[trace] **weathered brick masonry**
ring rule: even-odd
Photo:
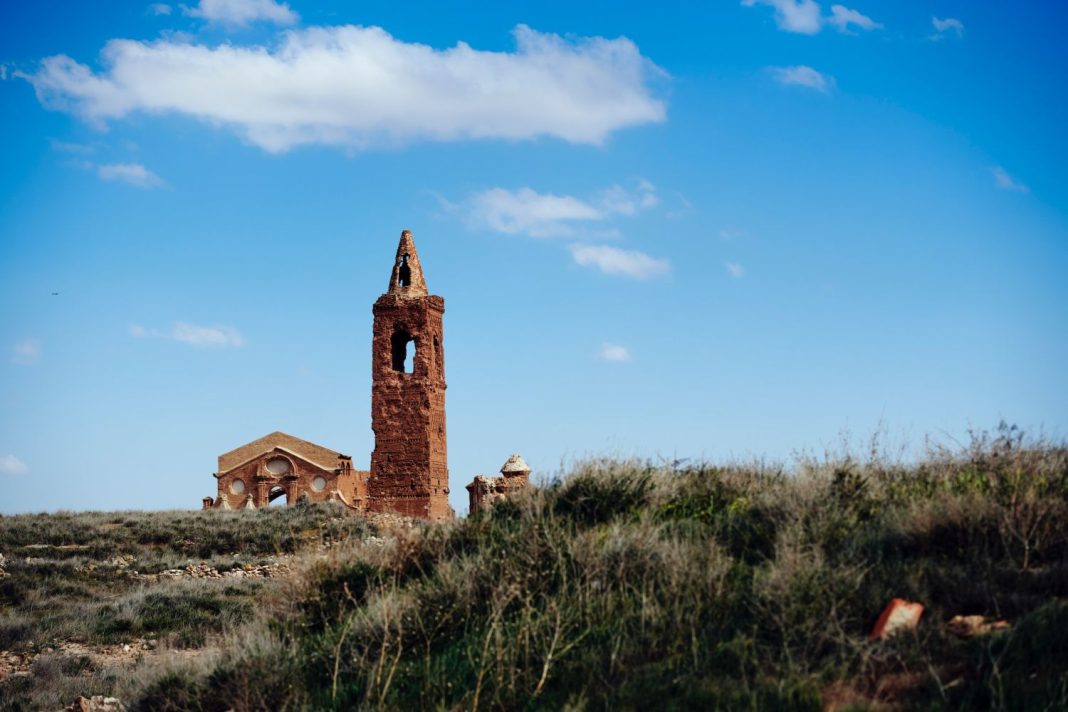
[[[513,453],[500,469],[501,477],[490,477],[482,475],[476,475],[471,483],[465,486],[469,493],[469,513],[474,513],[480,510],[487,509],[497,502],[528,487],[529,483],[530,468],[522,457],[517,453]]]
[[[278,431],[219,456],[218,497],[204,497],[204,508],[259,508],[284,495],[288,505],[301,501],[339,501],[357,511],[389,512],[430,519],[446,519],[454,516],[448,501],[449,488],[446,443],[443,331],[444,299],[429,293],[410,231],[401,234],[387,292],[375,302],[372,347],[372,428],[376,437],[370,472],[354,470],[348,456]]]
[[[366,479],[369,473],[352,469],[351,457],[281,432],[274,432],[220,456],[215,476],[218,481],[218,499],[204,498],[204,508],[236,509],[265,507],[272,501],[284,497],[288,504],[296,503],[302,496],[311,502],[339,501],[353,508],[362,508],[366,501]]]
[[[429,294],[411,233],[404,230],[399,243],[388,290],[374,304],[372,360],[372,429],[376,436],[368,488],[370,509],[432,519],[450,518],[453,514],[448,502],[449,487],[447,466],[443,334],[444,298]]]

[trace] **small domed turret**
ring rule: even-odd
[[[528,479],[531,469],[525,461],[522,456],[517,453],[513,453],[504,464],[500,470],[501,474],[507,478],[511,479],[513,478],[520,479],[525,483]]]

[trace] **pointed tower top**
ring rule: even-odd
[[[411,231],[403,230],[401,235],[391,276],[388,293],[414,297],[427,296],[428,292]]]

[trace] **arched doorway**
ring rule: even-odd
[[[269,490],[268,495],[268,504],[271,506],[284,506],[288,505],[288,493],[286,489],[280,485],[276,485]]]

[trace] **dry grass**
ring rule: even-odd
[[[776,465],[660,466],[642,462],[593,461],[562,478],[461,522],[403,530],[382,538],[355,537],[304,563],[283,597],[225,634],[217,657],[141,674],[120,686],[133,709],[273,710],[278,709],[817,709],[833,704],[880,709],[1063,709],[1068,703],[1068,451],[1060,444],[1028,440],[1009,427],[953,452],[935,448],[921,463],[902,463],[877,453],[804,458],[791,470]],[[927,608],[918,630],[877,643],[866,640],[873,622],[892,596],[921,601]],[[956,613],[1007,618],[1010,629],[967,640],[952,635],[944,625]],[[133,621],[146,601],[132,596],[115,608]]]
[[[328,507],[261,510],[257,512],[68,513],[0,517],[0,686],[0,709],[57,710],[81,695],[133,694],[144,677],[157,678],[156,667],[179,663],[201,675],[209,670],[211,653],[225,635],[245,624],[257,628],[265,626],[271,611],[281,608],[287,585],[284,580],[262,575],[286,571],[278,564],[298,560],[303,553],[328,550],[352,537],[363,538],[370,530],[366,522]],[[218,578],[197,577],[207,570]]]

